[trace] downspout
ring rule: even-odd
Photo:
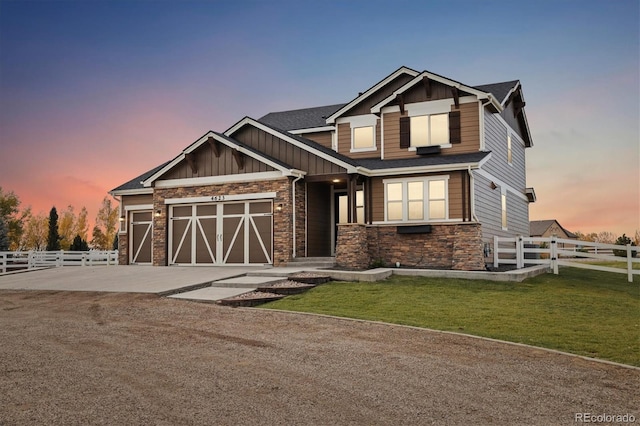
[[[293,200],[292,204],[293,212],[292,218],[293,216],[293,249],[292,258],[296,258],[297,246],[296,248],[297,243],[296,238],[296,183],[304,177],[300,175],[292,181],[292,196]]]
[[[476,215],[475,208],[475,182],[473,174],[471,168],[471,166],[468,166],[468,172],[470,179],[469,183],[470,189],[470,206],[471,216],[474,221],[478,223],[479,223],[479,221]]]

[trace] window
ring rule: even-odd
[[[502,222],[502,227],[505,231],[507,228],[508,223],[507,220],[507,201],[506,194],[504,191],[501,196],[501,202]]]
[[[507,139],[507,158],[508,164],[512,164],[512,138],[511,134],[508,134]]]
[[[364,217],[364,190],[356,190],[356,222],[361,224],[365,224]],[[339,195],[338,200],[339,206],[338,210],[339,214],[338,223],[348,223],[348,197],[345,193],[345,195]]]
[[[396,179],[384,181],[385,187],[385,221],[417,221],[444,220],[448,219],[448,176],[446,177],[418,178],[412,178],[400,180]]]
[[[359,127],[353,128],[352,133],[352,149],[356,150],[367,149],[375,149],[374,126],[367,126],[365,127]]]
[[[410,127],[411,140],[410,145],[414,147],[434,145],[443,145],[449,143],[449,126],[448,113],[441,114],[414,116],[410,117]]]

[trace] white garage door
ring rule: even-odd
[[[171,205],[169,213],[169,265],[212,265],[233,264],[237,265],[258,264],[272,264],[273,242],[272,200],[262,200],[209,204]]]

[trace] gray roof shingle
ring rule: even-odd
[[[491,93],[500,103],[504,102],[506,97],[510,90],[514,88],[519,82],[519,80],[496,83],[474,86],[475,89],[485,92]]]
[[[326,126],[326,118],[346,104],[336,104],[324,106],[286,111],[274,112],[269,113],[257,120],[276,129],[281,129],[287,131],[301,129],[305,129]]]
[[[419,167],[445,165],[451,165],[471,163],[478,163],[491,153],[478,151],[476,152],[465,154],[444,155],[422,156],[415,155],[415,158],[388,160],[382,160],[378,158],[368,159],[362,159],[358,160],[358,164],[370,170],[393,169],[407,167]]]

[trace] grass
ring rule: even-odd
[[[493,281],[393,276],[387,280],[375,283],[336,282],[323,285],[305,293],[263,305],[264,308],[317,313],[354,318],[380,321],[469,334],[522,343],[633,365],[640,366],[640,288],[637,282],[628,284],[626,275],[562,267],[560,275],[545,274],[519,283],[498,283]]]

